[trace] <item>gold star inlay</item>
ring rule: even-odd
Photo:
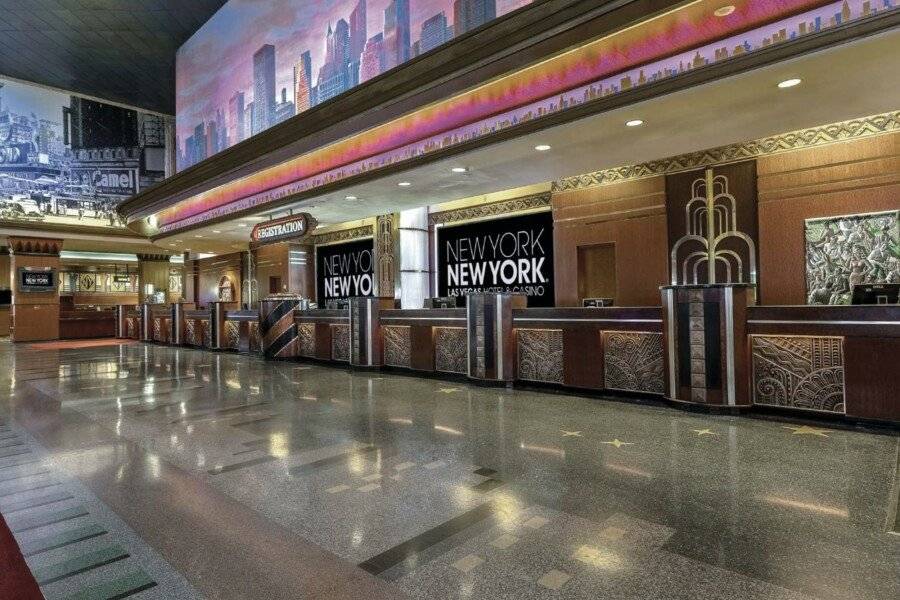
[[[792,430],[793,431],[792,435],[811,435],[828,438],[829,437],[827,433],[830,430],[814,428],[809,426],[804,425],[804,426],[795,427],[793,426],[783,426],[783,428]]]
[[[709,435],[718,436],[719,434],[707,428],[708,429],[695,429],[691,431],[693,431],[699,436]]]
[[[612,441],[606,441],[600,443],[607,445],[612,445],[618,449],[624,446],[630,445],[634,445],[633,443],[623,442],[617,438]]]
[[[574,431],[560,430],[562,434],[563,437],[582,437],[582,432],[580,431]]]
[[[440,393],[449,394],[458,392],[461,390],[458,388],[441,388],[438,390]]]

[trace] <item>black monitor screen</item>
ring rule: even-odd
[[[5,289],[0,291],[0,306],[5,305],[11,305],[12,294],[11,290]]]
[[[852,289],[852,304],[860,305],[896,304],[900,303],[900,283],[888,283],[884,284],[854,285]]]
[[[19,289],[26,292],[33,291],[41,292],[54,291],[56,287],[56,272],[51,270],[47,271],[30,271],[22,269],[19,273]]]

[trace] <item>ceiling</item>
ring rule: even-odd
[[[224,4],[226,0],[0,0],[0,75],[23,80],[167,114],[175,113],[175,57],[177,49]]]
[[[288,207],[161,238],[156,243],[164,250],[221,253],[247,248],[251,227],[258,221],[287,214],[288,208],[312,213],[325,226],[406,209],[452,201],[560,179],[602,169],[633,164],[898,109],[900,70],[886,68],[885,57],[893,55],[900,44],[900,29],[881,34],[683,91],[657,98],[477,150],[298,203]],[[799,86],[779,90],[777,82],[796,77],[803,78]],[[645,122],[641,127],[625,127],[625,121],[639,118]],[[552,145],[550,152],[535,152],[537,144]],[[465,174],[450,172],[456,166],[469,168]],[[397,186],[403,180],[413,184],[408,187]]]

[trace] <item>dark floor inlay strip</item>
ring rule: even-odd
[[[269,455],[238,463],[218,467],[208,470],[208,474],[215,475],[248,467],[249,467],[273,461],[278,459],[274,456]]]
[[[496,470],[485,467],[482,467],[474,471],[474,474],[486,477],[490,477],[498,473]]]
[[[503,485],[503,481],[496,479],[486,479],[486,480],[476,485],[472,486],[472,490],[481,493],[486,493]]]
[[[245,421],[229,424],[233,427],[239,427],[257,423],[268,421],[273,419],[273,416],[266,417]]]
[[[30,541],[24,542],[20,545],[23,556],[28,557],[90,539],[105,535],[108,531],[97,525],[88,525]]]
[[[0,458],[4,458],[22,455],[32,452],[28,449],[24,449],[22,450],[8,450],[0,451]]]
[[[2,498],[24,492],[37,490],[60,485],[59,482],[53,481],[49,482],[45,482],[37,485],[31,485],[21,486],[14,488],[7,488],[0,490],[0,498]]]
[[[88,511],[82,506],[76,506],[71,508],[63,510],[32,517],[25,517],[15,520],[8,524],[12,533],[18,533],[41,527],[66,521],[88,515]]]
[[[34,570],[33,574],[39,585],[45,585],[82,573],[92,570],[111,563],[128,558],[129,554],[121,547],[116,544],[99,550],[52,565]]]
[[[44,470],[38,471],[6,477],[0,479],[0,483],[42,475],[50,473],[49,468]]]
[[[0,448],[6,448],[21,447],[26,445],[24,441],[19,440],[11,441],[0,440]]]
[[[33,460],[20,461],[4,465],[0,465],[0,470],[21,466],[33,464],[41,462],[41,459],[31,459]]]
[[[79,592],[70,596],[65,600],[120,600],[152,588],[158,585],[142,570],[137,570],[114,580],[87,587]]]
[[[380,446],[371,446],[363,448],[351,450],[340,454],[296,466],[289,469],[289,475],[294,476],[307,474],[319,469],[328,467],[347,462],[351,457],[362,456],[379,450]]]
[[[487,502],[435,527],[359,564],[359,567],[374,575],[378,575],[433,546],[492,516],[497,511],[493,502]]]
[[[271,404],[267,401],[255,403],[207,411],[199,414],[189,415],[179,419],[171,421],[170,424],[174,424],[205,418],[214,415],[218,415],[242,411],[254,407]]]
[[[45,506],[74,498],[68,491],[62,491],[0,505],[0,512],[6,515],[19,511]]]

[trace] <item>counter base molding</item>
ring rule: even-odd
[[[843,337],[791,336],[769,336],[755,335],[751,337],[753,377],[753,398],[755,404],[845,414]]]
[[[350,363],[350,329],[349,325],[331,325],[332,331],[332,360]]]
[[[312,323],[297,324],[298,338],[298,352],[300,356],[310,358],[316,357],[316,326]]]
[[[411,330],[409,326],[385,326],[383,329],[384,357],[383,362],[386,366],[407,368],[411,368]]]
[[[602,336],[604,373],[604,388],[612,390],[658,394],[665,394],[663,335],[659,333],[643,332],[603,331]]]
[[[518,364],[518,379],[537,382],[560,384],[564,383],[563,370],[563,330],[549,329],[517,329]]]
[[[435,332],[435,371],[446,373],[467,374],[467,333],[465,328],[447,327],[436,327]]]

